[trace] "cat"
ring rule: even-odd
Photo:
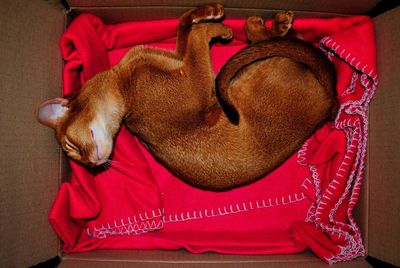
[[[39,106],[37,116],[39,122],[55,129],[56,137],[69,157],[90,167],[107,164],[112,151],[114,139],[123,122],[155,158],[179,178],[191,185],[205,190],[222,191],[248,184],[262,177],[274,169],[296,151],[315,129],[328,120],[334,105],[335,77],[332,65],[319,50],[301,40],[283,39],[256,42],[233,57],[222,69],[215,81],[210,60],[209,43],[213,38],[232,39],[232,29],[218,22],[224,15],[224,7],[220,4],[211,4],[186,11],[181,17],[177,29],[177,42],[175,52],[142,46],[133,47],[117,65],[96,75],[86,83],[74,99],[57,98],[46,101]],[[233,110],[237,117],[229,115],[229,110]]]

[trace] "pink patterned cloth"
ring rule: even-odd
[[[234,254],[279,254],[298,253],[308,248],[329,264],[365,255],[360,230],[351,213],[357,202],[363,178],[368,126],[367,113],[368,105],[376,89],[377,81],[373,24],[368,17],[358,16],[343,18],[319,19],[296,19],[294,26],[306,39],[322,49],[335,64],[338,78],[337,90],[341,106],[335,122],[328,123],[320,129],[286,162],[266,177],[252,184],[226,192],[208,192],[191,187],[172,175],[152,157],[126,128],[122,127],[115,144],[112,167],[106,171],[96,173],[71,161],[72,174],[70,180],[62,184],[49,216],[50,222],[63,242],[65,252],[78,252],[100,249],[173,249],[185,248],[194,254],[209,251]],[[60,43],[62,55],[66,62],[64,72],[64,94],[75,92],[91,77],[117,63],[130,47],[139,44],[146,44],[166,49],[174,49],[177,20],[130,22],[107,26],[96,16],[85,14],[75,19],[63,36]],[[214,44],[211,49],[213,66],[216,73],[231,56],[245,45],[244,19],[232,20],[227,19],[223,22],[233,27],[235,38],[228,44]]]

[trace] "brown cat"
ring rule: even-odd
[[[38,110],[39,122],[54,128],[61,146],[71,158],[90,166],[96,166],[107,162],[112,151],[114,137],[123,123],[136,135],[152,154],[172,172],[191,185],[210,190],[225,190],[250,183],[270,172],[297,150],[307,137],[328,118],[333,108],[335,85],[333,68],[321,52],[310,45],[298,40],[280,39],[265,43],[261,42],[244,50],[227,63],[218,77],[218,91],[216,95],[209,53],[209,42],[214,37],[231,38],[231,29],[219,23],[200,23],[221,18],[225,12],[221,4],[212,4],[188,11],[181,17],[177,31],[177,47],[175,52],[140,46],[131,49],[118,65],[97,75],[85,84],[76,98],[72,100],[58,98],[44,102]],[[227,117],[217,100],[217,95],[225,105],[236,112],[236,120]]]

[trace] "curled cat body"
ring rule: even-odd
[[[123,123],[140,140],[154,157],[174,174],[189,184],[203,189],[217,191],[227,190],[253,182],[269,173],[291,156],[314,131],[331,117],[335,109],[335,73],[332,65],[318,49],[300,39],[272,37],[265,41],[259,40],[238,53],[224,66],[216,79],[213,74],[208,45],[213,38],[230,39],[233,30],[217,21],[225,14],[221,4],[211,4],[190,10],[181,16],[177,31],[177,46],[175,52],[142,46],[133,47],[116,66],[95,76],[86,83],[74,99],[57,98],[44,102],[38,109],[38,121],[55,129],[57,139],[69,157],[88,166],[97,166],[108,162],[113,148],[114,139]],[[259,36],[250,24],[255,23],[249,20],[246,32]],[[286,35],[280,31],[277,35]]]

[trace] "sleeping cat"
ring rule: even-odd
[[[84,85],[75,99],[56,98],[45,102],[38,109],[38,121],[55,129],[57,139],[69,157],[92,167],[108,162],[112,151],[114,139],[122,123],[140,140],[156,159],[177,176],[191,185],[209,190],[226,190],[253,182],[271,171],[293,154],[318,126],[328,120],[335,106],[335,74],[331,64],[320,51],[311,45],[296,39],[276,39],[258,42],[241,51],[224,66],[215,83],[210,60],[209,47],[210,40],[217,37],[227,39],[232,38],[232,29],[217,22],[224,14],[223,5],[211,4],[188,11],[181,16],[177,32],[177,43],[176,52],[141,46],[133,47],[116,66],[95,76]]]

